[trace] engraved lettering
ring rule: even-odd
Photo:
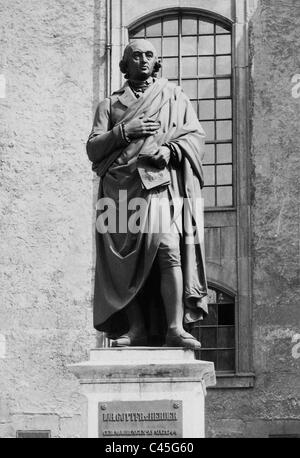
[[[176,401],[177,408],[176,412],[173,410],[174,400],[162,400],[160,401],[116,401],[106,402],[106,410],[104,413],[101,407],[103,403],[99,404],[99,437],[158,437],[182,437],[182,405],[181,401]]]

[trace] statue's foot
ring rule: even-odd
[[[146,346],[147,344],[147,338],[144,336],[132,336],[129,334],[124,334],[112,342],[112,347],[118,347],[139,346]]]
[[[166,342],[165,346],[174,347],[183,347],[194,350],[198,350],[201,349],[201,343],[193,336],[187,332],[185,331],[182,332],[178,334],[167,334],[166,338]]]

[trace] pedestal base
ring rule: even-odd
[[[109,348],[91,350],[89,361],[67,366],[79,379],[83,394],[88,398],[87,410],[84,414],[87,419],[86,430],[83,436],[92,438],[103,437],[117,438],[122,437],[174,437],[193,438],[204,437],[205,433],[205,404],[206,386],[216,385],[214,363],[196,360],[193,350],[178,348],[141,347]]]

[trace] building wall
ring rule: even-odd
[[[92,307],[93,229],[93,175],[85,150],[85,143],[91,127],[93,110],[98,98],[103,96],[103,88],[98,82],[104,82],[103,53],[104,16],[100,16],[100,5],[92,0],[61,1],[31,0],[27,2],[6,0],[0,4],[1,40],[1,71],[6,77],[6,98],[0,99],[1,133],[1,315],[0,331],[2,342],[0,389],[0,437],[14,437],[17,429],[50,429],[53,437],[72,437],[81,435],[80,410],[82,399],[77,381],[67,368],[67,364],[87,358],[88,350],[97,344],[92,324]]]
[[[253,340],[253,363],[256,380],[254,388],[247,390],[211,390],[207,398],[208,430],[210,436],[266,436],[270,434],[300,433],[299,376],[300,359],[296,359],[292,340],[299,332],[300,315],[299,306],[299,214],[297,200],[299,196],[298,174],[296,166],[299,161],[299,114],[300,100],[292,97],[292,77],[299,72],[299,61],[297,55],[299,40],[300,11],[296,1],[278,1],[262,0],[258,5],[250,23],[250,49],[251,61],[250,114],[251,172],[250,181],[252,200],[251,211],[252,227]]]
[[[27,2],[6,0],[0,4],[2,54],[0,58],[0,71],[7,80],[6,97],[0,98],[1,136],[1,236],[0,409],[0,437],[14,437],[18,429],[50,429],[53,437],[76,437],[82,434],[81,408],[84,401],[80,393],[78,381],[67,369],[68,364],[86,359],[90,348],[97,344],[97,336],[92,327],[92,299],[94,254],[93,226],[96,182],[85,153],[85,142],[91,126],[93,111],[99,99],[103,98],[105,89],[105,0],[31,0]],[[251,86],[250,91],[250,128],[252,216],[253,290],[253,364],[256,376],[254,389],[210,389],[207,398],[207,436],[261,436],[299,432],[299,399],[297,395],[300,363],[291,341],[299,331],[299,307],[297,303],[298,264],[297,237],[299,233],[297,217],[297,149],[299,134],[299,100],[292,97],[292,76],[300,72],[297,62],[297,45],[300,16],[296,0],[280,1],[260,0],[250,23]]]

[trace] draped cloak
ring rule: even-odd
[[[203,184],[203,171],[202,167],[203,147],[205,135],[189,100],[180,87],[162,78],[156,80],[137,100],[126,81],[121,89],[100,103],[96,111],[93,127],[87,143],[87,151],[89,158],[93,163],[93,169],[100,177],[98,200],[109,198],[114,204],[116,212],[117,231],[96,232],[96,258],[94,304],[94,325],[97,330],[107,332],[111,338],[129,330],[125,309],[137,297],[142,305],[148,324],[148,331],[154,335],[157,327],[162,326],[163,321],[153,319],[154,311],[163,314],[163,306],[159,290],[159,275],[155,261],[162,234],[160,231],[142,230],[134,233],[119,226],[119,216],[125,212],[128,221],[134,212],[125,206],[135,198],[142,198],[146,203],[146,210],[140,220],[141,228],[153,227],[153,219],[157,218],[157,213],[153,203],[155,199],[167,199],[172,209],[171,216],[181,232],[180,241],[184,289],[183,302],[185,324],[194,322],[202,318],[207,312],[207,285],[205,271],[203,237],[204,230],[201,191]],[[138,170],[139,158],[153,154],[166,142],[172,143],[182,160],[175,166],[169,161],[170,184],[152,189],[144,189]],[[141,116],[150,118],[160,122],[159,134],[132,140],[128,145],[121,134],[121,124]],[[97,220],[104,208],[97,207]]]

